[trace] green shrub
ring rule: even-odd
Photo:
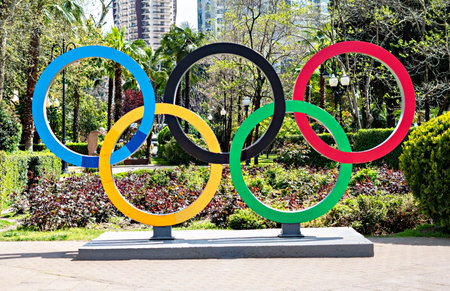
[[[169,141],[164,144],[158,144],[158,157],[164,159],[168,164],[173,165],[187,165],[192,163],[199,165],[205,165],[206,163],[196,159],[190,155],[183,149],[181,147],[173,136]],[[195,144],[200,145],[205,144],[202,140],[194,137],[190,135],[190,138]]]
[[[50,153],[14,152],[16,153],[9,154],[0,151],[0,178],[0,204],[1,208],[6,207],[8,194],[17,193],[21,193],[23,189],[27,184],[29,178],[33,177],[42,176],[58,178],[61,170],[61,164],[60,159]]]
[[[309,145],[302,135],[298,135],[292,136],[276,140],[275,148],[278,152],[279,157],[275,161],[289,167],[293,165],[296,166],[303,166],[307,165],[319,167],[332,167],[337,163],[325,157],[310,147]],[[333,145],[334,141],[333,137],[329,134],[319,134],[319,137],[323,140],[328,144]]]
[[[450,231],[450,129],[450,112],[423,124],[413,131],[403,148],[403,153],[400,157],[400,166],[405,175],[406,180],[424,212],[436,223],[448,231]]]
[[[229,216],[228,222],[228,226],[232,229],[240,230],[243,229],[263,229],[267,227],[263,217],[258,215],[252,210],[249,208],[244,209],[237,209],[233,214]]]
[[[381,144],[386,140],[387,140],[392,133],[394,129],[390,128],[386,129],[360,129],[357,133],[353,134],[350,139],[352,146],[352,151],[364,151],[375,147]],[[402,152],[402,146],[403,142],[387,155],[370,163],[372,165],[381,165],[386,164],[390,168],[399,169],[399,157]],[[405,140],[409,137],[405,137],[404,141]]]
[[[392,133],[394,129],[390,128],[391,129],[362,129],[355,133],[346,133],[353,151],[362,151],[370,149],[379,145],[385,141]],[[305,165],[323,167],[327,167],[334,166],[336,163],[323,156],[314,150],[311,150],[307,157],[303,158],[300,156],[291,158],[299,161],[301,160],[305,161],[301,165]],[[377,160],[370,162],[370,165],[386,165],[390,168],[395,169],[399,169],[399,159],[398,159],[402,152],[401,144],[387,155]],[[296,135],[292,136],[288,136],[284,138],[278,138],[273,149],[283,151],[284,143],[303,144],[301,143],[308,144],[302,135]],[[335,143],[332,135],[328,133],[318,134],[318,135],[323,141],[330,145],[335,145]],[[279,163],[283,163],[283,159],[278,159]],[[360,164],[363,166],[368,164]]]
[[[157,138],[158,143],[158,147],[160,145],[164,145],[173,137],[168,126],[166,126],[160,131]]]
[[[88,150],[87,143],[73,143],[69,142],[66,144],[66,148],[67,147],[73,151],[84,155],[88,155]],[[48,150],[45,144],[34,144],[33,147],[33,151],[35,152],[39,152]],[[102,143],[100,142],[99,142],[97,151],[98,153],[100,152]],[[19,145],[19,149],[23,150],[24,149],[24,145]],[[119,146],[121,145],[116,145],[116,149],[121,147]]]
[[[421,213],[415,202],[413,195],[411,193],[404,195],[365,195],[363,194],[353,198],[348,198],[340,202],[324,216],[313,221],[305,224],[306,226],[325,227],[338,227],[345,226],[354,228],[359,232],[366,235],[375,235],[390,234],[413,228],[425,222],[425,218]]]
[[[22,126],[12,108],[4,101],[0,100],[0,151],[12,152],[18,149],[22,131]]]

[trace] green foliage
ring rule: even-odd
[[[160,131],[157,138],[158,144],[158,146],[163,145],[165,145],[172,137],[172,135],[168,126],[166,126]]]
[[[88,155],[88,150],[87,143],[72,143],[70,142],[65,145],[69,148],[69,149],[73,151],[84,155]],[[33,147],[34,152],[39,152],[46,151],[48,150],[45,144],[34,144]],[[101,148],[102,144],[103,143],[99,142],[97,150],[98,154]],[[23,151],[24,146],[20,144],[19,148]],[[116,149],[121,147],[121,145],[117,143],[116,148]]]
[[[396,233],[407,229],[414,228],[426,221],[416,205],[412,194],[400,195],[365,195],[363,194],[356,197],[346,199],[337,204],[333,209],[324,216],[305,225],[312,226],[328,227],[343,226],[352,227],[362,234],[378,235]]]
[[[298,149],[303,148],[305,144],[308,144],[304,137],[299,135],[276,139],[275,150],[278,150],[280,157],[276,161],[288,166],[292,165],[299,166],[307,165],[321,167],[327,167],[334,166],[336,163],[323,156],[314,150],[312,150],[305,156],[305,151],[298,151]],[[375,147],[381,144],[390,137],[394,129],[363,129],[355,133],[347,133],[347,136],[351,144],[352,151],[364,151]],[[398,159],[402,152],[402,143],[387,155],[377,160],[370,162],[370,165],[376,165],[380,166],[385,164],[390,168],[395,169],[399,169],[399,161]],[[332,136],[330,133],[317,134],[325,142],[330,145],[336,145]],[[292,153],[287,149],[292,149],[293,149]],[[292,144],[296,144],[296,146],[290,145]]]
[[[50,153],[40,153],[20,152],[16,152],[12,154],[8,154],[0,151],[0,177],[3,177],[0,181],[0,207],[3,208],[8,203],[7,199],[8,195],[15,193],[20,193],[27,184],[29,178],[33,177],[42,176],[57,178],[59,177],[61,169],[61,164],[60,159]]]
[[[404,143],[403,153],[400,157],[400,166],[405,175],[406,180],[424,212],[437,224],[450,231],[450,127],[450,112],[448,112],[441,116],[421,125],[412,132],[408,141]]]
[[[206,163],[198,160],[193,157],[187,153],[181,147],[174,137],[171,137],[169,141],[162,145],[159,142],[158,149],[158,157],[164,159],[168,164],[173,165],[187,165],[192,163],[199,165],[205,165]],[[204,144],[203,140],[196,138],[191,135],[189,135],[191,141],[198,145]],[[158,138],[159,140],[159,135]]]
[[[13,109],[4,101],[0,100],[0,151],[12,152],[18,149],[19,144],[22,131],[22,127]]]
[[[244,209],[240,209],[236,210],[233,214],[229,216],[228,225],[231,229],[237,229],[235,230],[246,229],[262,229],[267,228],[264,218],[258,215],[252,210],[249,208]]]
[[[378,176],[378,171],[373,168],[363,168],[353,175],[350,184],[352,186],[356,184],[356,183],[360,183],[364,181],[365,180],[369,180],[376,181]]]

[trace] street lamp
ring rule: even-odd
[[[335,109],[337,112],[337,106],[339,102],[339,119],[342,124],[342,96],[345,92],[347,88],[347,87],[350,83],[350,79],[344,72],[339,82],[339,79],[334,75],[336,74],[332,74],[332,76],[329,80],[329,84],[333,92],[335,99]],[[339,86],[339,83],[341,85],[343,86]]]
[[[335,74],[332,74],[331,78],[329,80],[329,85],[332,87],[337,87],[339,83],[339,81],[337,77],[336,78]]]
[[[226,132],[226,112],[225,108],[222,108],[220,112],[220,114],[223,118],[223,139],[222,137],[223,142],[224,150],[226,150],[226,144],[225,146],[226,138],[225,136]]]
[[[207,118],[209,121],[212,121],[213,117],[210,113]]]
[[[62,72],[62,141],[65,146],[66,143],[66,117],[65,94],[65,69],[63,69]],[[56,58],[56,54],[58,51],[60,56],[68,51],[76,48],[76,46],[73,42],[65,43],[65,39],[63,39],[61,44],[55,43],[52,48],[51,53],[51,60],[52,62],[55,56]],[[62,173],[68,173],[68,165],[66,161],[62,160]],[[59,105],[59,100],[58,102],[58,107]],[[55,102],[57,101],[56,99]]]
[[[343,75],[340,80],[341,85],[345,87],[349,85],[350,83],[350,79],[346,74],[344,71]]]

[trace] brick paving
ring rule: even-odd
[[[322,258],[276,259],[168,260],[151,261],[145,260],[113,261],[79,261],[75,259],[78,248],[86,242],[0,242],[0,290],[231,290],[399,290],[450,290],[450,239],[426,238],[377,238],[372,240],[375,245],[375,256],[371,258]]]

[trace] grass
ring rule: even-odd
[[[415,229],[408,229],[402,232],[387,236],[390,237],[433,237],[446,238],[450,238],[450,233],[443,232],[442,229],[434,225],[426,224],[424,224],[419,226]]]
[[[74,228],[52,231],[38,231],[23,227],[20,227],[16,230],[11,230],[0,232],[0,241],[80,241],[86,241],[91,240],[97,237],[101,234],[107,231],[152,231],[149,226],[138,224],[131,228],[121,227],[124,219],[119,219],[113,220],[110,223],[97,225],[95,224],[90,227],[92,228]],[[219,229],[215,225],[208,220],[201,220],[197,221],[193,221],[188,227],[174,227],[173,230],[187,230],[210,229]]]
[[[0,229],[3,228],[7,227],[8,226],[15,224],[11,222],[6,220],[0,220]]]
[[[18,228],[20,229],[0,232],[0,241],[54,241],[75,240],[73,241],[82,240],[90,240],[95,238],[104,232],[104,230],[81,228],[75,228],[60,230],[53,231],[49,232],[43,231],[36,231],[24,228]]]

